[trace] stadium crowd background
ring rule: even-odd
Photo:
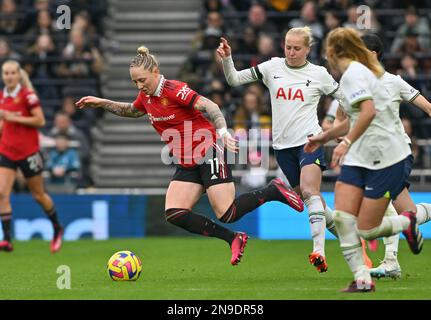
[[[283,56],[283,42],[285,33],[290,27],[311,26],[315,42],[308,60],[326,66],[323,51],[323,40],[329,31],[339,26],[357,27],[358,14],[357,7],[363,4],[371,8],[371,23],[369,32],[376,32],[384,40],[385,48],[383,63],[388,71],[400,75],[426,97],[431,99],[431,0],[413,1],[392,0],[382,1],[359,1],[341,0],[337,1],[235,0],[203,0],[200,17],[200,28],[194,37],[188,57],[182,64],[177,78],[188,83],[190,87],[203,94],[218,104],[223,111],[229,127],[245,135],[249,133],[248,129],[271,129],[271,115],[268,91],[258,82],[232,89],[227,84],[215,51],[222,35],[228,39],[232,47],[235,64],[238,70],[254,66],[275,56]],[[107,13],[107,0],[2,0],[0,7],[0,63],[9,58],[18,60],[28,72],[41,100],[47,124],[40,134],[47,158],[46,177],[53,184],[70,183],[71,187],[87,188],[93,185],[90,169],[92,140],[91,129],[103,114],[89,109],[77,112],[73,102],[85,95],[101,96],[100,76],[103,72],[105,61],[102,53],[109,41],[103,31],[103,20]],[[414,168],[429,168],[430,148],[416,143],[417,139],[431,139],[431,121],[425,113],[408,103],[402,103],[400,111],[407,131],[412,138],[415,158]],[[255,166],[238,166],[248,172],[242,176],[243,188],[255,188],[266,183],[267,170],[259,167],[260,154],[258,149],[249,155]],[[58,30],[55,21],[57,6],[66,4],[71,8],[72,22],[70,30]],[[323,121],[331,102],[331,98],[323,98],[319,106],[319,119]],[[53,169],[57,160],[69,165],[66,176],[58,175]],[[248,136],[258,146],[261,136]],[[26,189],[18,179],[15,191]],[[66,157],[58,157],[65,149],[70,149]],[[273,158],[269,169],[275,170],[277,166]]]

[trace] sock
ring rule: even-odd
[[[235,233],[228,229],[216,223],[212,220],[204,216],[194,213],[187,209],[174,208],[166,210],[165,215],[167,221],[192,233],[210,237],[214,237],[222,239],[231,244],[235,237]]]
[[[395,216],[384,216],[381,224],[377,227],[373,229],[373,235],[371,239],[373,239],[384,236],[385,237],[391,236],[397,234],[406,229],[407,229],[410,224],[410,220],[406,217],[401,215]]]
[[[397,234],[392,236],[383,238],[383,241],[385,245],[385,260],[390,259],[397,259],[398,248],[399,242],[399,234]]]
[[[325,214],[326,224],[326,228],[336,237],[338,238],[338,233],[336,229],[335,222],[333,218],[334,213],[333,213],[332,209],[328,206],[327,205],[324,212]]]
[[[385,256],[384,260],[390,259],[389,260],[397,259],[398,248],[399,242],[399,234],[396,234],[389,237],[385,237],[384,236],[383,241],[385,245]],[[385,216],[397,216],[398,214],[393,206],[392,202],[390,202],[387,209],[385,213]]]
[[[416,205],[417,210],[416,215],[417,221],[419,225],[428,222],[430,219],[431,221],[431,204],[425,203],[420,203]]]
[[[54,228],[55,233],[56,232],[60,230],[58,229],[61,229],[61,226],[58,220],[57,213],[55,207],[53,207],[49,210],[46,210],[45,213],[51,222]]]
[[[0,217],[2,223],[2,227],[4,238],[4,240],[10,242],[11,240],[11,227],[12,213],[2,213],[1,212]]]
[[[252,191],[252,192],[242,194],[235,199],[227,211],[223,215],[219,220],[224,223],[232,223],[242,218],[246,214],[252,211],[260,206],[266,202],[273,201],[284,201],[284,199],[278,190],[274,185],[270,185],[261,189]]]
[[[354,274],[356,279],[358,274],[362,273],[365,266],[364,259],[362,254],[362,250],[361,241],[359,236],[356,231],[356,224],[357,218],[353,215],[349,213],[341,211],[336,210],[334,213],[334,219],[338,233],[340,245],[344,258],[353,274]]]
[[[304,202],[307,207],[308,211],[310,228],[313,241],[313,251],[325,256],[325,240],[326,222],[323,204],[319,195],[314,195],[305,200]]]

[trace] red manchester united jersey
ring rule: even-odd
[[[202,113],[193,108],[200,95],[188,87],[186,83],[173,80],[167,80],[162,75],[159,85],[154,95],[150,96],[140,92],[133,104],[135,108],[147,114],[153,126],[167,144],[171,152],[177,159],[179,164],[184,167],[191,167],[196,165],[204,156],[207,150],[211,148],[216,138],[216,134],[214,126],[204,117]]]
[[[38,130],[36,128],[5,120],[4,120],[0,143],[0,154],[2,154],[14,161],[22,160],[39,150]],[[31,116],[30,110],[40,105],[39,99],[35,93],[20,85],[18,85],[12,93],[7,93],[6,89],[0,91],[0,110],[2,110],[15,113],[22,116]]]

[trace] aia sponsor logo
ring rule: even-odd
[[[303,92],[301,89],[295,89],[289,88],[286,90],[283,89],[285,88],[279,88],[276,95],[276,99],[281,99],[294,101],[292,100],[299,100],[304,101],[304,97]]]
[[[186,85],[184,85],[178,92],[176,95],[178,97],[182,100],[185,101],[192,90]]]

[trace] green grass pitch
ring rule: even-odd
[[[226,243],[217,239],[194,237],[187,238],[159,237],[150,237],[141,239],[118,239],[106,241],[83,240],[65,243],[62,251],[53,256],[49,251],[49,243],[41,240],[34,240],[27,242],[15,242],[15,251],[11,253],[0,253],[0,269],[2,273],[0,284],[0,299],[160,299],[165,300],[176,299],[180,300],[207,299],[239,299],[243,300],[262,299],[288,300],[295,299],[329,299],[333,300],[356,299],[431,299],[431,274],[429,267],[431,260],[431,240],[425,241],[423,253],[416,256],[411,254],[404,239],[400,241],[399,259],[403,272],[401,280],[384,279],[376,280],[376,293],[348,294],[337,292],[352,280],[352,276],[340,252],[337,241],[327,241],[326,247],[329,270],[326,274],[320,274],[308,264],[307,258],[312,246],[311,240],[297,241],[273,241],[250,239],[241,263],[234,267],[230,265],[230,251]],[[143,270],[138,282],[115,282],[109,279],[106,270],[106,263],[113,253],[121,250],[131,250],[139,256],[143,263]],[[71,289],[58,290],[57,285],[57,267],[61,265],[68,265],[71,271]],[[383,254],[383,245],[380,240],[378,251],[368,253],[376,265]]]

